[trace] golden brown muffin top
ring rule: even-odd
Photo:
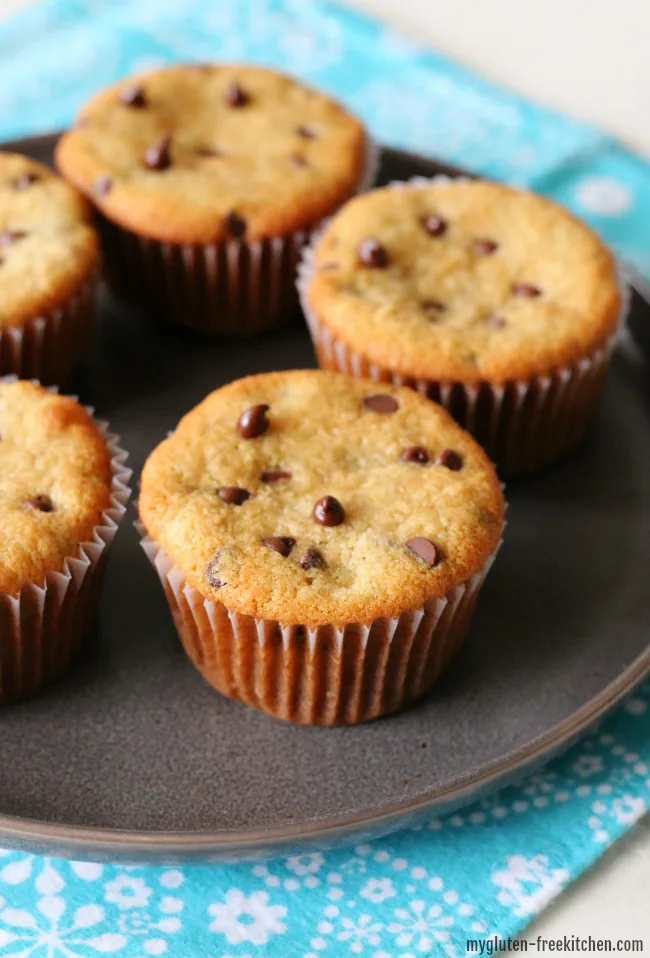
[[[133,231],[162,241],[196,243],[243,237],[254,239],[310,228],[352,195],[362,179],[366,160],[364,131],[360,123],[336,102],[289,77],[267,69],[235,64],[174,66],[125,80],[100,92],[82,109],[77,126],[62,138],[56,152],[57,165],[67,179],[87,194],[108,218]]]
[[[98,262],[98,248],[96,235],[90,224],[90,210],[83,198],[45,166],[19,154],[0,152],[0,327],[17,326],[49,312],[63,304],[74,294]]]
[[[380,616],[395,617],[469,579],[495,550],[502,531],[504,501],[495,471],[480,447],[440,407],[412,391],[327,372],[306,370],[253,375],[216,390],[182,419],[174,433],[154,450],[143,467],[139,508],[144,526],[200,593],[232,610],[260,618],[314,626],[327,623],[368,622]]]
[[[435,381],[498,382],[547,374],[586,355],[609,338],[616,326],[620,305],[614,260],[594,233],[564,209],[537,195],[482,181],[454,181],[379,189],[352,200],[330,221],[315,251],[315,273],[306,292],[310,307],[334,335],[374,363],[400,373]]]
[[[63,571],[65,558],[77,556],[79,543],[91,540],[93,530],[101,521],[102,512],[111,504],[110,452],[98,428],[86,411],[74,400],[53,394],[40,387],[26,381],[0,382],[0,591],[14,595],[27,583],[42,584],[47,571]]]

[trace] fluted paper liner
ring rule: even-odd
[[[63,674],[80,648],[94,618],[107,552],[125,512],[130,493],[129,482],[131,471],[124,465],[129,454],[119,446],[119,437],[109,432],[108,422],[95,421],[111,452],[111,504],[104,512],[90,539],[79,544],[77,553],[65,559],[63,571],[48,571],[42,584],[26,584],[16,596],[0,592],[0,704],[4,705],[31,695]],[[92,416],[94,411],[90,406],[85,409]],[[17,377],[4,377],[4,381],[12,380]]]
[[[449,590],[444,597],[427,600],[420,608],[408,610],[395,619],[379,618],[367,624],[325,625],[312,628],[256,618],[228,610],[223,604],[207,599],[187,582],[183,574],[155,540],[149,537],[142,522],[136,522],[144,551],[160,577],[182,645],[190,659],[206,680],[223,694],[279,718],[303,724],[331,726],[361,723],[401,709],[425,694],[460,647],[465,636],[480,589],[496,555],[496,551],[469,580]]]
[[[545,375],[495,384],[487,381],[471,384],[455,381],[445,382],[401,374],[372,362],[335,335],[308,304],[307,291],[315,269],[315,250],[324,225],[304,249],[298,272],[297,289],[320,367],[399,386],[407,386],[443,405],[452,416],[478,440],[503,476],[534,470],[549,462],[568,449],[583,436],[601,392],[614,347],[624,325],[629,303],[629,287],[619,273],[622,306],[616,331],[604,342],[575,362]],[[404,182],[390,183],[391,188],[410,186],[425,187],[436,182],[450,181],[450,177],[440,175],[430,179],[420,177]]]
[[[294,285],[301,252],[311,235],[311,230],[295,231],[282,236],[249,241],[245,238],[204,244],[179,244],[162,242],[136,234],[99,215],[98,228],[101,235],[107,281],[119,296],[136,307],[168,322],[187,326],[206,336],[243,337],[285,326],[300,314]],[[356,192],[363,192],[373,183],[378,166],[378,150],[370,139],[366,138],[366,167]]]
[[[62,384],[69,378],[74,366],[85,350],[90,336],[98,277],[95,269],[65,304],[20,325],[0,327],[0,376],[13,374],[22,379],[37,379],[42,385]]]

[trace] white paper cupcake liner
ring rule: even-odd
[[[244,337],[286,326],[300,314],[294,285],[301,252],[312,232],[304,230],[254,241],[244,239],[204,244],[179,244],[162,242],[130,232],[101,215],[98,220],[108,283],[120,297],[145,312],[171,323],[186,326],[205,336]],[[365,170],[356,192],[363,192],[373,183],[377,171],[379,153],[374,143],[367,137]]]
[[[320,367],[399,386],[407,386],[443,405],[458,422],[471,433],[484,448],[503,476],[534,470],[551,461],[578,441],[584,433],[600,395],[613,350],[624,326],[629,304],[629,287],[619,271],[619,284],[622,306],[616,330],[607,340],[575,362],[542,376],[496,384],[485,381],[474,384],[436,381],[400,373],[372,362],[334,334],[309,305],[307,293],[315,268],[315,251],[325,223],[304,249],[298,271],[297,290],[310,332]],[[390,188],[425,187],[437,182],[447,182],[452,178],[442,175],[429,179],[418,177],[408,181],[391,183]]]
[[[333,726],[364,722],[401,709],[426,694],[462,643],[481,587],[498,551],[467,581],[451,589],[444,597],[428,600],[419,608],[405,611],[397,619],[379,618],[367,624],[325,625],[312,628],[256,618],[228,610],[224,605],[207,599],[187,582],[182,572],[149,535],[141,522],[135,524],[142,537],[141,545],[160,578],[180,638],[188,656],[205,679],[221,693],[281,719],[303,724]]]
[[[51,571],[46,574],[43,584],[26,584],[16,596],[0,592],[0,704],[6,704],[31,695],[64,673],[82,644],[94,617],[107,553],[125,511],[130,494],[129,481],[132,471],[125,466],[128,453],[119,446],[119,437],[110,432],[108,422],[95,421],[111,452],[111,504],[104,512],[90,539],[79,544],[76,554],[65,558],[62,572]],[[3,381],[14,381],[17,377],[3,377]],[[85,407],[90,416],[94,415],[92,407]]]
[[[74,295],[62,306],[20,325],[0,328],[0,376],[13,374],[23,379],[36,379],[44,385],[62,384],[69,378],[74,366],[85,350],[89,339],[93,319],[95,295],[98,283],[98,273],[95,269],[85,280]]]

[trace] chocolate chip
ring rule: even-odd
[[[462,469],[463,465],[463,458],[458,452],[450,448],[446,448],[440,455],[439,460],[439,464],[453,471],[458,471]]]
[[[344,521],[345,515],[343,507],[337,499],[328,495],[320,499],[315,503],[312,514],[315,521],[322,525],[327,527],[340,525]]]
[[[445,304],[441,301],[433,299],[428,299],[421,302],[421,306],[425,311],[430,312],[444,312],[447,308]]]
[[[319,266],[318,269],[319,272],[324,272],[333,270],[339,267],[340,263],[337,261],[326,261]]]
[[[504,328],[507,324],[505,319],[497,315],[490,315],[484,319],[486,324],[495,329],[499,329]]]
[[[387,414],[395,412],[399,407],[398,401],[388,394],[381,394],[367,395],[363,401],[365,407],[369,410],[379,414]]]
[[[295,153],[290,156],[290,160],[291,164],[297,167],[305,167],[309,165],[306,158],[299,154]]]
[[[208,158],[212,158],[219,157],[223,155],[223,150],[216,147],[205,146],[201,146],[195,149],[196,154],[202,157]]]
[[[44,494],[39,494],[25,501],[24,505],[44,513],[50,513],[54,511],[54,505],[50,497]]]
[[[238,434],[241,438],[248,439],[254,438],[263,434],[267,431],[269,424],[266,416],[269,406],[265,404],[259,404],[251,407],[243,412],[238,420],[236,429]]]
[[[360,244],[358,250],[359,261],[364,265],[373,268],[385,268],[389,262],[388,254],[384,246],[375,238],[366,238]]]
[[[147,150],[145,156],[145,164],[150,170],[161,171],[167,169],[171,164],[170,148],[171,138],[167,135],[162,137],[158,143]]]
[[[124,88],[120,93],[119,98],[121,103],[130,107],[137,108],[145,108],[147,104],[144,88],[140,85],[134,85]]]
[[[250,100],[250,96],[237,84],[239,83],[233,81],[227,88],[225,92],[225,100],[228,105],[232,107],[239,108],[247,105]]]
[[[425,464],[429,462],[429,457],[425,447],[415,445],[405,448],[401,454],[400,459],[406,462],[415,462],[421,464]]]
[[[275,551],[284,557],[288,557],[296,541],[295,538],[287,536],[273,536],[262,539],[262,544]]]
[[[302,125],[296,128],[297,134],[304,139],[316,139],[316,133],[310,128],[306,126]]]
[[[435,567],[439,563],[441,558],[439,550],[433,542],[421,536],[409,538],[405,544],[407,549],[413,553],[431,567]]]
[[[26,237],[27,233],[25,231],[15,230],[8,230],[0,234],[0,246],[8,246]]]
[[[425,231],[432,237],[442,237],[447,231],[448,223],[440,217],[433,215],[422,216],[420,221]]]
[[[21,174],[12,181],[12,187],[17,190],[23,190],[28,188],[32,184],[40,179],[39,175],[32,171],[28,171]]]
[[[93,191],[94,195],[100,197],[105,195],[112,189],[113,181],[107,176],[101,176],[94,182]]]
[[[245,234],[247,227],[246,220],[233,210],[227,214],[225,221],[226,227],[231,236],[235,238],[240,238]]]
[[[541,296],[541,290],[533,284],[525,283],[517,283],[513,285],[512,290],[513,294],[520,297],[529,298],[535,298]]]
[[[500,245],[491,239],[483,238],[479,238],[474,241],[473,246],[474,251],[479,255],[493,255],[498,249]]]
[[[208,563],[205,570],[205,578],[209,585],[215,588],[220,588],[225,584],[220,577],[218,568],[219,552]]]
[[[309,548],[300,559],[300,565],[304,570],[319,569],[324,568],[326,564],[323,556],[316,548]]]
[[[288,479],[293,476],[290,472],[282,470],[269,470],[261,473],[260,480],[264,483],[274,483],[283,479]]]
[[[246,489],[238,487],[222,487],[217,490],[217,494],[225,503],[238,506],[250,498],[250,494]]]

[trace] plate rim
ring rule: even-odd
[[[118,829],[109,827],[63,825],[17,815],[0,814],[0,841],[4,847],[20,850],[35,849],[67,856],[71,851],[95,858],[110,855],[112,860],[126,860],[133,855],[160,862],[172,856],[202,857],[253,854],[272,856],[293,843],[324,847],[364,828],[373,829],[379,834],[399,829],[404,820],[424,813],[441,814],[452,805],[467,804],[486,789],[496,790],[529,768],[548,760],[607,714],[650,673],[650,649],[649,645],[626,669],[596,695],[539,737],[449,784],[438,788],[434,794],[399,800],[378,809],[368,808],[310,822],[256,829],[184,831]],[[50,148],[61,133],[47,133],[3,142],[0,148],[22,152]],[[430,162],[455,174],[468,174],[464,171],[427,157],[390,147],[382,147],[382,151],[400,157],[403,161]],[[630,271],[631,286],[650,307],[650,286],[634,271]]]

